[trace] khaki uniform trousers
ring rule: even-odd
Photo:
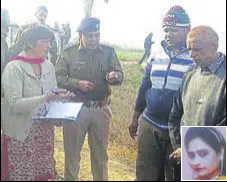
[[[86,134],[88,132],[88,142],[90,149],[91,165],[91,169],[94,181],[100,180],[101,181],[108,181],[108,169],[107,165],[108,159],[107,150],[110,122],[112,118],[112,114],[110,109],[108,105],[96,109],[91,107],[89,108],[84,106],[81,111],[80,115],[78,119],[75,123],[68,123],[63,126],[64,152],[65,150],[65,172],[64,177],[65,181],[78,181],[78,176],[80,165],[80,161],[81,157],[80,155]]]

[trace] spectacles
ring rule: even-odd
[[[39,40],[40,44],[45,45],[50,45],[51,43],[51,41],[49,40]]]

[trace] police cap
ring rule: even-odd
[[[83,19],[80,24],[78,28],[77,27],[77,32],[81,32],[84,33],[96,31],[100,29],[100,20],[96,18],[90,17]]]

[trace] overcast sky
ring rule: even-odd
[[[129,47],[139,48],[143,48],[143,42],[146,35],[150,32],[154,32],[154,39],[158,40],[164,36],[161,27],[161,20],[168,9],[173,5],[177,4],[183,6],[189,14],[192,23],[192,27],[199,25],[208,25],[213,27],[219,34],[221,40],[220,50],[225,50],[226,46],[226,42],[224,38],[226,34],[226,0],[109,0],[108,5],[102,0],[95,0],[93,15],[101,19],[101,37],[102,41]],[[37,6],[42,4],[47,6],[49,10],[48,21],[47,19],[48,24],[53,25],[56,20],[61,23],[68,22],[72,25],[73,36],[77,35],[75,31],[81,19],[83,18],[84,8],[83,0],[1,0],[2,6],[10,11],[11,20],[20,24],[23,24],[34,19],[34,12]]]

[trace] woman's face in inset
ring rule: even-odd
[[[202,140],[201,138],[195,138],[189,142],[187,153],[188,155],[188,160],[189,164],[193,171],[195,179],[196,178],[197,178],[209,175],[210,174],[211,174],[219,168],[220,160],[220,154],[217,154],[213,148]]]

